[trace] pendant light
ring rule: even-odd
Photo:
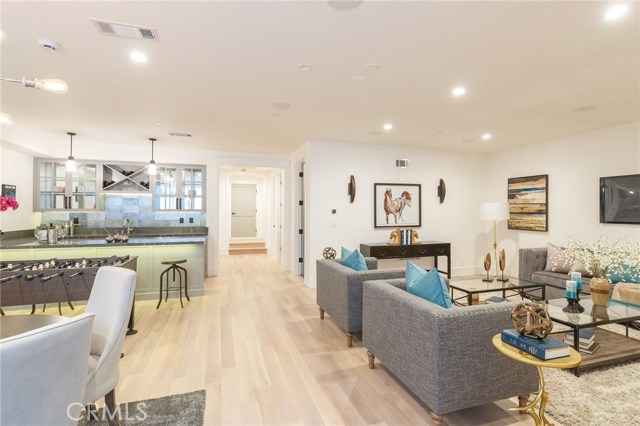
[[[70,154],[65,164],[65,168],[67,172],[75,172],[76,170],[77,165],[73,156],[72,150],[73,148],[73,137],[77,134],[73,132],[67,132],[67,133],[70,137]]]
[[[156,164],[154,160],[154,142],[157,140],[154,138],[149,138],[152,144],[152,158],[149,164],[148,169],[148,174],[151,175],[156,175],[157,173],[157,168]]]

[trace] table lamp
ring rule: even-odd
[[[494,238],[493,247],[496,272],[496,276],[498,276],[498,263],[497,248],[496,225],[497,221],[507,220],[509,217],[508,203],[504,202],[486,202],[481,204],[480,208],[481,210],[481,220],[493,220],[493,232]]]

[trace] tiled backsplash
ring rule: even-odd
[[[158,227],[181,226],[206,226],[206,213],[189,211],[153,211],[152,206],[152,197],[148,195],[105,194],[105,210],[92,212],[62,211],[46,211],[42,213],[42,222],[44,223],[68,221],[78,217],[78,226],[86,228],[105,228],[122,227],[125,218],[130,219],[132,227]],[[185,223],[179,223],[182,217]],[[189,223],[191,218],[193,222]]]

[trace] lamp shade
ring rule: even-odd
[[[494,220],[498,221],[502,220],[506,220],[509,218],[509,214],[508,203],[504,202],[486,202],[481,204],[480,208],[481,210],[481,220]]]

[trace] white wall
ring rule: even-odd
[[[315,287],[315,259],[321,258],[323,248],[330,245],[339,251],[341,246],[358,249],[360,243],[378,243],[387,241],[392,228],[374,228],[374,183],[409,183],[422,185],[422,227],[418,229],[420,241],[437,240],[452,243],[452,272],[456,275],[477,274],[482,255],[486,250],[489,232],[480,233],[479,204],[484,198],[485,157],[481,154],[425,149],[396,147],[322,141],[310,141],[307,145],[307,151],[298,153],[297,158],[305,158],[305,183],[307,187],[306,209],[305,282],[308,286]],[[441,177],[446,182],[447,194],[444,204],[438,204],[437,187]],[[350,175],[354,175],[357,189],[354,204],[350,203],[347,188]],[[411,159],[410,167],[406,169],[395,168],[395,159]],[[336,208],[336,215],[330,212]]]
[[[549,174],[548,203],[548,232],[508,230],[506,221],[499,224],[498,231],[499,244],[505,249],[507,256],[507,274],[517,276],[518,248],[544,247],[548,241],[560,245],[567,235],[589,242],[601,234],[606,235],[612,243],[622,237],[640,240],[640,225],[599,224],[599,177],[640,173],[640,122],[628,124],[570,136],[545,142],[497,152],[488,155],[486,166],[487,177],[485,195],[487,201],[507,201],[507,178],[543,174]],[[490,230],[488,222],[485,227]]]
[[[16,198],[19,203],[19,208],[15,211],[11,208],[4,212],[0,212],[0,228],[4,231],[13,231],[33,228],[40,223],[41,213],[33,213],[33,161],[34,155],[29,151],[5,141],[2,141],[0,152],[0,162],[1,166],[0,177],[0,184],[16,185]]]

